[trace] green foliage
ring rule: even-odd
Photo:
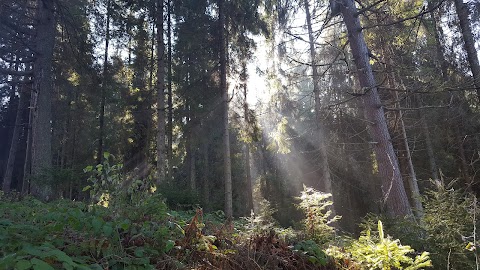
[[[453,269],[474,269],[476,248],[470,249],[465,248],[474,240],[474,226],[478,221],[474,218],[479,215],[476,199],[473,195],[464,193],[460,190],[456,190],[450,186],[437,185],[437,189],[428,192],[424,202],[425,215],[424,216],[424,224],[427,235],[426,242],[432,252],[432,259],[435,265],[441,268],[447,268],[447,265]]]
[[[413,248],[417,250],[431,250],[431,245],[426,242],[427,233],[425,227],[421,222],[419,222],[411,217],[397,217],[393,218],[385,215],[378,215],[370,213],[369,212],[363,220],[359,225],[362,230],[365,231],[369,230],[371,231],[375,231],[377,227],[378,220],[382,220],[383,226],[385,230],[389,232],[389,235],[395,238],[401,239],[402,243],[410,245]]]
[[[429,265],[428,253],[424,253],[414,258],[409,256],[414,250],[384,235],[381,223],[378,228],[378,235],[371,236],[370,229],[346,248],[347,253],[339,247],[332,261],[331,252],[324,252],[315,238],[303,239],[294,230],[278,228],[272,217],[273,211],[266,200],[261,213],[242,222],[238,221],[234,222],[235,228],[224,227],[225,217],[221,210],[204,215],[201,209],[185,211],[171,211],[169,214],[163,196],[155,193],[136,205],[124,204],[124,207],[104,207],[97,205],[90,206],[79,202],[61,201],[46,203],[30,198],[19,201],[0,200],[0,269],[129,269],[182,268],[200,262],[223,268],[225,261],[233,261],[240,265],[251,260],[244,257],[253,252],[264,255],[258,257],[256,263],[262,263],[271,259],[291,265],[303,265],[308,264],[314,267],[330,267],[335,260],[336,265],[334,269],[342,269],[347,266],[351,269],[420,269]],[[317,207],[319,201],[312,190],[307,189],[302,206]],[[357,264],[364,268],[355,268]],[[239,228],[244,230],[239,234]]]
[[[68,190],[69,187],[79,180],[77,175],[75,171],[71,169],[57,168],[53,168],[49,169],[44,169],[39,175],[35,176],[30,176],[32,177],[31,181],[39,181],[42,185],[49,186],[55,193],[60,194],[64,191]]]
[[[432,266],[428,252],[424,252],[414,258],[408,255],[416,251],[409,246],[401,245],[399,239],[393,239],[389,236],[385,236],[382,222],[378,220],[378,236],[372,236],[370,230],[364,231],[357,241],[354,241],[345,249],[350,253],[352,258],[363,267],[369,269],[380,269],[384,270],[397,269],[403,269],[410,270],[421,269]]]
[[[330,207],[334,202],[327,200],[333,195],[320,192],[312,188],[306,187],[304,184],[304,188],[299,198],[300,202],[297,207],[304,211],[305,215],[304,224],[307,235],[319,243],[324,244],[333,238],[335,230],[330,224],[340,219],[340,216],[333,216],[332,218],[333,213]]]
[[[273,216],[276,211],[272,206],[270,202],[262,198],[259,202],[259,207],[257,215],[252,211],[250,217],[243,217],[247,221],[244,226],[247,231],[254,234],[259,234],[264,232],[269,231],[274,228],[277,224]]]
[[[291,152],[291,142],[288,137],[288,121],[286,117],[283,117],[279,122],[276,127],[276,130],[270,133],[269,135],[272,139],[272,141],[267,147],[268,150],[283,154],[287,154]]]
[[[158,196],[152,196],[141,205],[134,208],[125,208],[125,212],[119,214],[111,209],[96,206],[88,206],[82,203],[67,201],[59,201],[45,204],[35,199],[29,198],[19,202],[0,201],[0,259],[0,269],[154,269],[155,259],[172,249],[172,238],[181,235],[181,231],[169,221],[166,220],[166,206]]]
[[[428,191],[423,200],[424,210],[423,220],[417,221],[411,218],[397,218],[393,219],[369,214],[361,225],[365,231],[371,230],[379,219],[385,220],[384,224],[392,236],[396,238],[402,239],[402,242],[407,244],[418,250],[429,250],[431,253],[432,264],[439,269],[445,269],[449,267],[452,269],[473,269],[475,265],[476,244],[474,243],[474,224],[478,222],[474,219],[479,213],[475,197],[472,195],[453,188],[454,182],[446,187],[437,182],[436,189]]]
[[[295,252],[301,252],[303,255],[308,256],[309,261],[317,265],[320,265],[325,266],[327,263],[327,257],[326,253],[322,250],[320,248],[316,242],[312,240],[305,240],[307,241],[302,241],[297,243],[294,247]]]
[[[109,206],[109,203],[112,197],[116,197],[118,195],[121,185],[122,177],[121,172],[123,165],[121,164],[111,165],[111,159],[113,162],[114,156],[107,152],[102,154],[104,155],[103,163],[95,166],[87,166],[84,170],[84,172],[89,174],[88,182],[91,184],[87,186],[82,190],[85,191],[90,190],[90,196],[97,204],[105,206]]]
[[[167,204],[171,209],[182,210],[188,210],[195,209],[200,203],[200,198],[198,193],[189,189],[184,189],[179,187],[172,184],[164,184],[157,187],[157,192],[161,193]]]

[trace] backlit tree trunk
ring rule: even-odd
[[[156,21],[157,35],[157,106],[157,184],[162,183],[165,179],[165,160],[166,155],[165,138],[165,98],[164,93],[165,85],[164,81],[165,73],[165,64],[163,24],[163,0],[157,0],[157,17]]]
[[[306,19],[309,38],[310,57],[312,70],[313,88],[315,108],[316,121],[317,129],[317,142],[319,153],[319,166],[320,168],[319,173],[321,174],[320,181],[321,181],[320,186],[321,191],[333,194],[332,187],[331,178],[328,161],[327,152],[325,141],[323,137],[324,127],[320,115],[321,111],[320,88],[319,84],[320,80],[316,63],[316,56],[314,36],[312,28],[310,9],[308,0],[304,0],[304,4],[306,15]]]
[[[250,148],[248,143],[246,142],[244,145],[245,170],[245,177],[247,193],[246,195],[247,201],[247,215],[250,214],[250,211],[253,211],[253,194],[252,181],[250,161]],[[243,87],[244,101],[244,116],[245,130],[248,130],[248,112],[247,93],[248,95],[247,86],[247,69],[245,59],[242,64]]]
[[[219,0],[218,4],[219,8],[219,26],[220,62],[220,88],[223,100],[223,150],[224,165],[225,201],[225,213],[227,220],[231,221],[233,216],[232,187],[231,167],[230,150],[229,127],[228,110],[229,112],[229,101],[227,83],[227,41],[225,31],[226,24],[224,0]]]
[[[363,98],[365,118],[369,121],[369,131],[370,135],[374,141],[374,151],[382,184],[382,202],[386,207],[387,213],[391,216],[402,216],[411,215],[412,213],[399,168],[398,160],[395,154],[386,122],[384,111],[378,92],[377,86],[369,60],[368,49],[362,32],[362,28],[357,13],[357,9],[353,0],[343,0],[340,7],[348,33],[348,37],[355,64],[357,69],[357,75],[364,94]]]
[[[107,79],[108,63],[108,59],[109,51],[108,53],[110,38],[110,20],[111,0],[107,0],[106,28],[105,41],[104,59],[102,77],[101,95],[101,99],[99,119],[99,139],[97,153],[97,164],[101,164],[103,161],[104,144],[105,122],[105,117],[106,95]]]

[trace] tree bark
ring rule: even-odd
[[[229,126],[228,112],[229,110],[229,99],[227,83],[227,61],[226,57],[227,53],[227,41],[225,31],[226,24],[224,0],[218,0],[219,12],[219,27],[220,61],[220,88],[222,92],[223,104],[223,148],[224,164],[225,198],[225,214],[228,221],[231,222],[233,215],[232,188],[231,166],[230,151]]]
[[[56,28],[55,29],[54,6],[54,0],[37,0],[37,33],[35,42],[36,46],[36,59],[34,63],[34,116],[32,128],[32,171],[31,192],[35,197],[46,201],[51,199],[53,194],[51,186],[41,180],[48,180],[48,172],[52,167],[52,135],[51,131],[52,127],[51,123],[52,117],[51,111],[53,86],[52,77],[52,62]],[[46,178],[40,179],[41,174],[46,174]]]
[[[111,0],[107,0],[106,28],[105,42],[104,59],[102,76],[101,97],[100,111],[99,120],[99,138],[97,154],[97,164],[102,164],[103,160],[104,145],[105,121],[106,92],[107,81],[108,63],[108,53],[110,37],[110,20],[111,4]]]
[[[386,208],[386,212],[391,216],[404,216],[411,215],[412,213],[399,168],[398,160],[395,154],[386,122],[384,111],[378,92],[377,86],[369,60],[369,55],[367,46],[363,35],[354,0],[343,0],[340,7],[348,33],[348,37],[355,64],[356,64],[358,78],[363,91],[363,98],[365,118],[369,121],[369,133],[375,142],[374,149],[382,184],[382,201]]]
[[[166,149],[165,144],[165,97],[164,92],[165,86],[164,77],[165,79],[164,37],[163,29],[164,24],[163,19],[163,0],[157,0],[157,17],[156,21],[157,35],[157,185],[161,184],[165,179],[165,153]]]
[[[467,53],[467,56],[471,71],[473,76],[475,89],[477,94],[477,97],[480,103],[480,66],[477,53],[475,46],[475,41],[470,24],[469,16],[470,14],[468,7],[462,0],[454,0],[456,11],[459,21],[464,43],[464,47]]]

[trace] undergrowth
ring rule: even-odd
[[[422,223],[412,219],[396,220],[370,215],[363,224],[364,230],[359,238],[344,237],[328,224],[340,217],[331,217],[329,195],[307,188],[300,198],[299,207],[304,211],[305,219],[301,226],[294,228],[280,228],[272,217],[275,211],[267,201],[262,202],[257,215],[234,220],[233,224],[226,224],[223,211],[205,213],[199,208],[189,210],[175,211],[168,208],[162,195],[148,192],[143,195],[141,200],[130,197],[130,201],[109,201],[107,208],[104,201],[93,204],[63,200],[47,203],[28,197],[22,199],[12,193],[8,197],[0,193],[0,269],[211,269],[379,269],[383,270],[404,269],[425,269],[432,265],[457,269],[474,265],[476,244],[471,238],[476,207],[476,199],[446,188],[433,191],[425,199],[425,214]],[[423,250],[432,251],[431,255]],[[384,227],[380,219],[386,222]]]

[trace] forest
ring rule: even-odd
[[[0,0],[0,269],[40,270],[61,269],[400,269],[480,269],[477,235],[480,186],[480,1],[474,0],[57,0]]]

